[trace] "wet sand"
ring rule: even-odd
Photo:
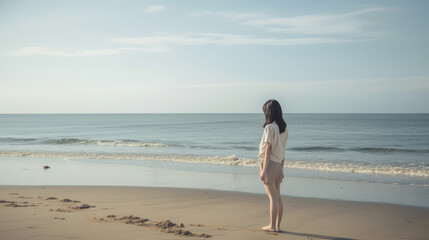
[[[429,234],[429,208],[387,204],[289,197],[283,197],[285,208],[281,233],[268,233],[261,231],[260,227],[267,225],[269,217],[268,202],[266,195],[205,190],[134,187],[82,187],[0,186],[0,239],[145,239],[333,239],[426,239]]]

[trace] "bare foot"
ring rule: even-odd
[[[263,231],[274,232],[277,230],[273,228],[269,225],[261,228]]]

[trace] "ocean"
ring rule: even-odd
[[[265,193],[258,175],[258,149],[263,129],[264,115],[260,114],[0,114],[0,185],[97,185],[199,188],[257,193]],[[429,114],[285,114],[289,136],[286,153],[285,167],[285,178],[281,194],[296,196],[365,201],[385,202],[429,207],[429,128]],[[51,169],[43,170],[43,165],[49,165]]]

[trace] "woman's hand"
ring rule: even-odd
[[[263,181],[263,174],[264,170],[262,169],[264,169],[262,160],[260,163],[259,173],[260,175],[260,180]]]
[[[267,177],[267,173],[265,171],[261,171],[260,174],[260,180],[263,182],[265,182],[265,180]]]
[[[267,173],[270,162],[271,153],[272,147],[270,143],[266,142],[266,149],[264,161],[263,163],[261,162],[260,180],[265,183],[265,180],[267,180]]]
[[[281,178],[284,179],[284,160],[283,158],[281,165],[282,165]]]

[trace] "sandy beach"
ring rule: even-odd
[[[268,222],[268,198],[261,194],[254,194],[205,190],[133,187],[100,187],[2,186],[0,190],[0,238],[9,240],[18,239],[187,239],[397,239],[426,239],[429,234],[429,208],[386,204],[289,197],[283,197],[285,209],[281,233],[266,233],[258,229]]]

